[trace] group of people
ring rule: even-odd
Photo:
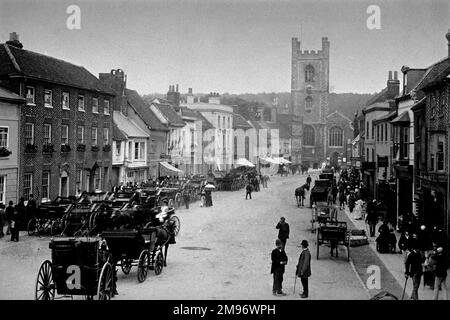
[[[29,199],[25,204],[25,198],[21,197],[19,202],[15,206],[13,201],[9,201],[8,206],[6,206],[2,203],[0,203],[0,238],[2,238],[6,235],[11,235],[10,241],[19,241],[19,232],[21,227],[23,223],[29,220],[34,214],[37,206],[35,201],[33,195],[29,195]],[[6,232],[3,230],[6,226]]]
[[[252,192],[254,191],[259,193],[261,184],[263,188],[267,188],[268,186],[268,181],[270,180],[269,176],[260,174],[255,174],[257,175],[247,175],[246,179],[247,181],[245,188],[246,194],[245,199],[252,199]]]
[[[285,271],[285,267],[288,262],[288,258],[285,249],[287,241],[289,238],[290,228],[284,217],[281,217],[279,222],[277,224],[275,228],[279,230],[278,235],[278,239],[276,239],[275,244],[276,248],[271,252],[271,273],[273,276],[273,285],[272,292],[274,296],[286,296],[286,293],[282,291],[283,278]],[[300,294],[301,298],[307,298],[309,294],[308,279],[311,275],[311,255],[308,248],[309,245],[306,239],[301,241],[301,251],[296,268],[295,276],[300,278],[303,288],[303,292]]]

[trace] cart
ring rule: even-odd
[[[162,271],[164,264],[164,258],[162,248],[162,246],[155,246],[154,231],[151,227],[146,229],[136,230],[128,230],[106,231],[101,234],[101,237],[105,240],[112,255],[113,266],[114,265],[120,266],[124,274],[128,275],[130,272],[133,266],[137,266],[137,278],[139,283],[142,283],[146,279],[149,269],[153,269],[156,275],[159,275]]]
[[[344,245],[347,249],[347,261],[350,261],[350,233],[347,229],[347,223],[339,221],[327,221],[319,223],[316,233],[316,258],[319,259],[319,251],[320,245],[324,244],[328,244],[332,246]]]
[[[331,207],[327,205],[323,204],[317,204],[319,205],[314,205],[312,206],[311,215],[311,232],[316,232],[317,226],[315,225],[319,224],[324,223],[331,221],[331,214],[330,216],[331,211]]]
[[[99,238],[58,238],[51,240],[49,247],[51,250],[51,260],[47,260],[43,262],[39,269],[35,289],[35,300],[54,300],[56,295],[60,295],[60,298],[78,296],[83,296],[88,299],[110,300],[115,288],[113,268],[110,262],[110,254],[101,244]]]

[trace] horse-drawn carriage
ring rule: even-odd
[[[347,260],[350,261],[350,233],[347,229],[347,223],[339,221],[332,221],[328,220],[323,222],[320,222],[316,231],[316,258],[319,259],[319,249],[320,245],[324,244],[328,244],[331,248],[331,255],[333,255],[333,251],[336,250],[336,256],[338,256],[338,245],[342,245],[346,247],[347,251]]]
[[[57,197],[55,200],[41,204],[35,211],[33,217],[28,221],[27,226],[27,231],[29,235],[40,235],[46,233],[52,235],[52,236],[61,232],[64,219],[67,214],[71,209],[77,199],[74,197]]]
[[[88,299],[96,298],[100,300],[109,300],[113,295],[115,289],[114,272],[112,264],[110,262],[111,256],[107,249],[102,246],[99,238],[58,238],[52,239],[49,246],[51,250],[51,260],[47,260],[43,262],[39,269],[35,289],[35,300],[51,300],[55,299],[57,294],[63,297],[83,296]]]
[[[319,202],[326,202],[327,200],[329,188],[330,188],[331,184],[329,179],[316,179],[310,193],[310,206],[312,207],[313,204],[317,204]]]
[[[120,265],[123,272],[126,275],[130,273],[132,266],[137,266],[137,278],[139,282],[143,282],[146,278],[149,269],[153,269],[156,275],[160,274],[166,264],[167,255],[169,244],[174,244],[180,228],[180,222],[178,218],[175,214],[174,208],[162,207],[157,207],[145,212],[133,212],[141,215],[141,217],[129,215],[128,220],[116,220],[116,226],[111,230],[102,232],[101,237],[105,240],[112,255],[112,260],[114,265]]]

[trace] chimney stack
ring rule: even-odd
[[[175,92],[179,92],[179,86],[180,85],[176,84],[176,88]]]
[[[180,94],[178,91],[178,84],[176,87],[176,92],[175,89],[175,85],[170,85],[169,88],[169,90],[166,96],[166,99],[172,104],[177,107],[180,105]]]
[[[10,32],[10,37],[9,41],[6,41],[6,45],[7,44],[14,47],[21,48],[19,49],[23,48],[23,44],[19,41],[19,36],[16,32],[12,32],[11,34]]]
[[[446,38],[448,42],[448,55],[450,58],[450,28],[446,34]]]
[[[389,78],[387,82],[388,97],[386,98],[391,99],[392,99],[398,96],[400,87],[400,82],[398,79],[398,73],[396,70],[394,73],[394,79],[392,76],[393,71],[389,71]]]

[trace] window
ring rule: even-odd
[[[30,86],[27,86],[26,89],[26,96],[27,104],[30,105],[34,105],[35,103],[35,88]]]
[[[80,144],[84,144],[84,126],[78,126],[77,129],[77,143]]]
[[[409,157],[409,127],[401,127],[400,131],[401,137],[400,136],[401,142],[400,140],[401,146],[401,153],[400,155],[402,159],[408,159]]]
[[[366,152],[366,161],[370,161],[369,157],[370,157],[369,149],[367,147]]]
[[[44,89],[44,105],[45,107],[49,107],[51,108],[53,104],[52,103],[52,90],[48,89]]]
[[[121,154],[121,143],[120,141],[116,141],[116,156],[118,156],[118,158]]]
[[[232,118],[228,117],[228,128],[231,128],[231,120],[230,119]]]
[[[439,107],[439,114],[440,116],[444,114],[444,111],[446,107],[446,96],[444,91],[442,91],[440,92]]]
[[[223,128],[226,128],[226,120],[224,116],[223,119]]]
[[[380,136],[381,142],[384,142],[384,128],[386,125],[387,124],[382,124],[380,129],[380,133],[381,137]]]
[[[444,152],[444,136],[440,135],[437,140],[436,160],[436,170],[439,171],[444,171],[444,157],[445,159]]]
[[[132,144],[131,140],[128,144],[128,158],[131,162],[132,156]]]
[[[109,145],[109,128],[104,128],[103,131],[103,144],[105,145]]]
[[[27,199],[28,201],[30,194],[32,194],[33,176],[33,174],[31,173],[26,173],[24,174],[23,185],[23,195],[26,201]]]
[[[369,122],[366,123],[366,129],[365,127],[366,131],[366,137],[369,138],[370,134],[370,129]]]
[[[7,127],[0,127],[0,147],[8,148],[9,144],[8,138],[9,128]]]
[[[109,115],[110,113],[110,101],[108,100],[104,100],[104,114]]]
[[[6,182],[7,176],[5,175],[0,175],[0,203],[6,204]]]
[[[83,177],[83,173],[81,169],[77,169],[76,172],[76,192],[81,191],[82,187]]]
[[[44,133],[44,137],[43,139],[44,145],[47,144],[51,144],[52,140],[51,135],[51,131],[52,127],[51,124],[44,124],[43,129]]]
[[[372,134],[371,138],[374,139],[375,139],[375,125],[373,121],[372,124]]]
[[[306,96],[305,103],[305,110],[311,110],[312,108],[313,101],[312,97],[308,96],[307,98]]]
[[[98,143],[98,129],[96,127],[92,127],[91,132],[92,141],[92,145],[97,145]]]
[[[25,124],[24,135],[24,140],[26,145],[33,145],[34,143],[34,124],[28,123]]]
[[[314,67],[311,65],[307,65],[305,68],[305,82],[313,82],[314,80]]]
[[[98,113],[98,98],[93,98],[92,101],[92,112],[94,113]]]
[[[137,160],[144,160],[145,158],[144,154],[145,152],[145,143],[143,142],[135,142],[134,159]]]
[[[343,147],[343,131],[341,128],[337,127],[334,127],[330,129],[329,138],[329,146],[339,147]]]
[[[375,151],[376,150],[372,149],[372,159],[373,163],[375,160]]]
[[[218,119],[218,128],[220,128],[220,126],[221,120],[220,122],[221,118],[219,114]]]
[[[69,92],[62,92],[62,108],[65,109],[70,110],[70,97]]]
[[[376,142],[379,142],[380,140],[380,127],[378,124],[376,127],[377,131],[376,129],[377,134],[376,137]]]
[[[85,103],[84,96],[82,95],[78,95],[78,110],[84,112],[85,110]]]
[[[315,144],[315,134],[314,129],[313,127],[309,125],[305,125],[304,128],[304,134],[303,132],[304,138],[304,145],[310,146],[314,146]]]
[[[388,124],[386,124],[385,127],[385,141],[388,142]]]
[[[61,128],[61,144],[69,144],[68,134],[69,130],[68,125],[62,125]]]
[[[49,194],[50,176],[50,172],[46,171],[42,173],[42,184],[41,189],[42,187],[41,195],[42,193],[42,199],[49,199]]]
[[[96,171],[95,174],[94,180],[95,186],[93,187],[97,190],[101,190],[102,186],[102,181],[101,176],[102,178],[101,172],[102,174],[101,169],[103,168],[99,167]]]

